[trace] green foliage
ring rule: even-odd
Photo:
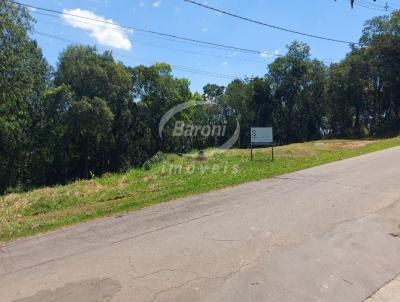
[[[73,102],[68,112],[68,125],[67,136],[69,140],[68,146],[72,161],[75,167],[74,172],[78,173],[77,177],[88,178],[90,174],[101,173],[105,171],[106,159],[113,139],[112,134],[112,127],[114,120],[114,116],[107,104],[103,99],[96,97],[92,98],[84,97],[81,100]]]
[[[303,141],[318,139],[322,134],[320,130],[324,128],[323,121],[326,114],[324,103],[325,105],[326,70],[322,63],[318,61],[310,59],[310,49],[306,44],[295,42],[288,46],[288,52],[286,56],[279,58],[269,65],[269,70],[268,77],[271,83],[272,91],[275,122],[273,125],[276,130],[276,137],[279,142],[283,143]]]
[[[49,89],[45,92],[41,99],[40,109],[35,116],[35,126],[30,132],[32,140],[31,151],[32,160],[29,167],[31,181],[32,185],[41,184],[54,184],[62,182],[69,178],[70,172],[67,167],[71,164],[67,150],[66,132],[68,119],[68,112],[72,104],[74,97],[70,88],[65,85]]]
[[[176,105],[192,100],[192,94],[189,87],[189,81],[185,79],[177,79],[172,76],[171,71],[171,67],[167,64],[157,64],[147,67],[142,65],[131,69],[134,91],[133,89],[134,98],[139,101],[138,106],[139,114],[143,123],[149,128],[151,135],[149,139],[148,154],[153,154],[158,151],[169,152],[183,152],[187,147],[180,137],[172,137],[172,128],[175,121],[178,120],[186,121],[190,118],[183,112],[173,117],[167,127],[163,134],[163,139],[161,140],[159,134],[159,124],[164,114]]]
[[[204,100],[211,102],[218,103],[220,98],[223,96],[225,89],[225,87],[223,86],[218,85],[214,84],[208,84],[204,86],[203,91],[204,91],[203,96]]]
[[[397,135],[400,130],[400,80],[398,76],[400,68],[400,11],[394,11],[392,15],[374,18],[367,22],[360,40],[362,47],[353,49],[341,63],[331,66],[330,70],[328,91],[329,99],[330,126],[333,136],[351,136],[382,135],[386,134]]]
[[[239,139],[238,144],[241,147],[248,147],[249,141],[250,127],[252,126],[252,122],[254,118],[253,93],[251,87],[247,82],[240,80],[233,80],[227,87],[223,98],[223,102],[224,106],[231,108],[232,110],[227,112],[227,119],[230,124],[233,125],[236,123],[236,119],[240,119],[241,130]],[[230,127],[230,128],[234,129],[234,127]]]
[[[30,132],[35,125],[35,116],[40,108],[41,97],[46,87],[47,82],[48,68],[47,64],[43,58],[41,51],[37,46],[36,41],[30,39],[28,33],[32,27],[32,19],[26,9],[21,8],[6,0],[0,0],[0,192],[9,187],[23,186],[31,181],[28,169],[33,160],[30,155],[32,142]]]

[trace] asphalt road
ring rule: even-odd
[[[364,301],[387,283],[400,275],[400,238],[396,236],[400,231],[400,147],[310,169],[268,180],[260,181],[162,204],[124,215],[103,219],[12,243],[0,249],[0,301],[36,302],[63,301],[185,301],[239,301],[311,302],[316,301]]]

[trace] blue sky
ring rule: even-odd
[[[349,45],[308,38],[252,24],[191,5],[181,0],[54,0],[50,1],[38,0],[21,0],[22,3],[88,16],[101,17],[119,24],[133,26],[207,41],[284,54],[286,50],[286,46],[294,40],[304,41],[311,46],[313,58],[337,61],[343,58],[349,49]],[[175,66],[240,77],[257,75],[261,76],[265,74],[267,65],[272,62],[274,57],[240,53],[226,50],[205,48],[194,45],[167,40],[148,34],[123,30],[81,22],[69,18],[60,19],[32,13],[37,20],[36,31],[85,44],[97,45],[100,51],[112,50],[116,59],[132,66],[140,64],[149,65],[156,62],[166,62]],[[360,36],[364,22],[374,16],[386,13],[357,6],[352,11],[348,0],[270,0],[207,0],[208,5],[272,24],[305,32],[344,40],[357,41]],[[57,64],[58,54],[69,44],[64,41],[34,34],[48,61],[53,65]],[[201,92],[204,85],[210,83],[225,85],[231,81],[228,79],[190,73],[174,69],[174,75],[190,79],[192,89]]]

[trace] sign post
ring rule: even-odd
[[[253,147],[256,146],[264,146],[271,147],[272,149],[272,161],[274,161],[274,149],[273,132],[273,128],[271,127],[259,128],[252,127],[251,130],[251,160],[253,160]]]

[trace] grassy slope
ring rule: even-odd
[[[131,170],[124,174],[118,174],[108,175],[88,181],[79,181],[66,186],[60,186],[35,190],[27,193],[15,194],[0,197],[0,241],[5,241],[53,229],[99,217],[125,211],[139,209],[154,204],[193,194],[204,192],[251,181],[267,178],[306,168],[395,146],[400,146],[400,138],[374,141],[345,141],[333,140],[290,145],[276,148],[276,159],[272,164],[269,160],[269,151],[260,148],[256,151],[254,161],[250,163],[248,150],[231,150],[202,162],[185,157],[179,157],[175,155],[168,155],[165,161],[154,165],[150,170],[138,169]],[[181,173],[171,173],[171,165],[182,165],[183,169]]]

